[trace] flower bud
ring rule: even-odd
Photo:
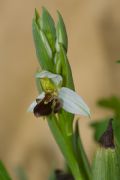
[[[92,180],[119,180],[120,176],[120,170],[119,168],[117,155],[114,142],[114,138],[112,124],[112,120],[110,120],[106,131],[104,132],[99,141],[100,145],[100,146],[97,151],[94,160],[92,170]]]

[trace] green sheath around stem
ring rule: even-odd
[[[118,164],[117,155],[115,149],[100,147],[97,151],[96,155],[95,156],[93,164],[93,168],[91,169],[93,169],[92,180],[119,180],[120,178],[120,170]]]

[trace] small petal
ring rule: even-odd
[[[34,100],[33,102],[29,107],[27,111],[29,112],[33,112],[34,109],[37,104],[36,100],[35,102]]]
[[[74,114],[78,114],[86,116],[90,116],[90,111],[88,107],[81,97],[75,92],[72,90],[68,88],[64,87],[59,91],[59,98],[62,99],[63,103],[63,109],[69,112]]]
[[[29,112],[33,112],[34,109],[37,104],[36,100],[35,102],[34,100],[33,102],[29,107],[27,111]],[[45,96],[45,92],[43,92],[39,95],[38,96],[36,99],[37,100],[42,100]]]
[[[58,86],[59,85],[61,85],[62,81],[62,76],[57,74],[54,74],[48,71],[43,71],[39,73],[36,73],[36,78],[42,78],[40,79],[44,78],[48,78],[52,80],[54,84]]]
[[[42,100],[45,96],[45,92],[42,92],[42,93],[38,95],[36,99]]]

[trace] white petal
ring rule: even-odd
[[[29,107],[27,111],[29,112],[33,112],[33,110],[37,104],[36,101],[33,101],[33,102]]]
[[[59,91],[59,98],[62,99],[63,103],[63,109],[69,112],[74,114],[78,114],[86,116],[90,116],[90,111],[88,107],[82,98],[75,92],[68,88],[64,87]]]
[[[62,82],[62,76],[57,74],[54,74],[48,71],[43,71],[39,73],[36,73],[36,78],[48,78],[52,80],[56,85],[60,85]]]
[[[27,111],[29,112],[33,112],[33,110],[37,104],[36,100],[35,102],[34,100],[30,106],[29,106]],[[42,93],[38,95],[36,99],[38,99],[42,100],[45,96],[45,92],[42,92]]]
[[[38,95],[36,99],[38,99],[42,100],[45,96],[45,92],[42,92],[42,93]]]

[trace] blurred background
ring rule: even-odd
[[[47,122],[41,119],[36,119],[32,113],[28,113],[26,112],[29,105],[34,99],[38,93],[35,85],[34,74],[38,66],[38,62],[36,56],[33,42],[31,25],[35,7],[41,12],[41,7],[44,6],[49,10],[56,22],[57,19],[56,10],[58,9],[61,13],[65,22],[69,39],[69,46],[68,55],[72,70],[77,92],[85,99],[91,110],[93,120],[102,117],[108,113],[110,113],[99,109],[96,105],[96,101],[102,97],[107,97],[114,94],[119,95],[120,91],[120,66],[115,63],[116,60],[120,59],[120,13],[119,9],[120,5],[120,1],[116,0],[106,1],[103,0],[99,1],[93,0],[89,1],[83,0],[48,0],[20,0],[22,1],[14,0],[0,0],[0,84],[0,158],[3,160],[11,175],[13,180],[17,180],[15,172],[18,167],[23,167],[27,173],[29,180],[46,180],[51,170],[56,167],[61,169],[63,165],[63,158],[47,126]],[[85,148],[90,160],[91,160],[96,147],[92,137],[93,133],[89,125],[90,121],[86,118],[81,118],[79,122],[83,141]]]

